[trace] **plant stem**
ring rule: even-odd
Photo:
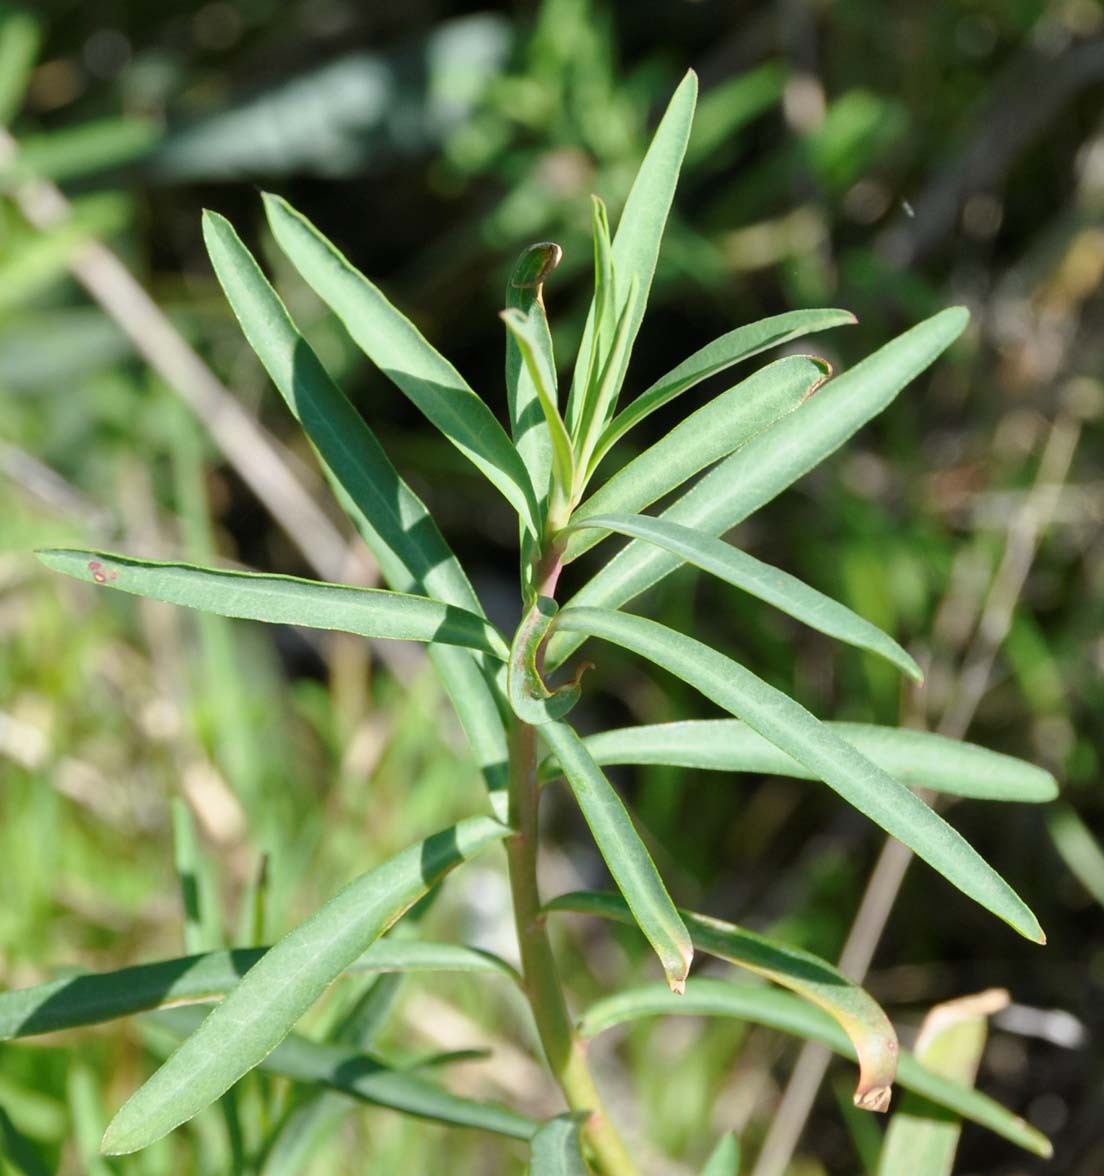
[[[516,831],[506,844],[524,986],[548,1063],[571,1109],[589,1113],[583,1133],[602,1176],[637,1176],[637,1170],[607,1115],[587,1063],[584,1046],[574,1033],[542,912],[536,873],[538,834],[537,732],[533,726],[514,720],[510,735],[510,823]]]

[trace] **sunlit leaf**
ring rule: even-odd
[[[830,1015],[843,1029],[854,1046],[861,1067],[854,1099],[856,1105],[866,1109],[884,1111],[888,1105],[897,1062],[898,1046],[895,1032],[881,1008],[865,991],[831,965],[812,954],[720,920],[687,911],[680,912],[696,949],[753,972],[794,992]],[[580,892],[557,897],[546,905],[548,911],[571,911],[629,923],[635,921],[625,902],[618,895]]]
[[[573,522],[572,527],[599,528],[647,541],[678,555],[693,565],[766,602],[824,634],[884,657],[914,680],[922,680],[923,675],[913,658],[892,638],[848,608],[792,576],[759,560],[720,540],[663,519],[638,515],[600,514],[587,518],[583,523]]]
[[[741,1151],[739,1139],[734,1133],[721,1138],[702,1170],[701,1176],[738,1176],[741,1159]]]
[[[912,328],[819,390],[802,408],[755,437],[711,471],[661,515],[665,519],[717,537],[731,529],[835,451],[866,422],[889,405],[904,386],[926,368],[961,334],[969,318],[964,308],[950,308]],[[636,540],[614,558],[567,603],[619,607],[682,565],[680,557]],[[582,641],[578,636],[554,636],[547,649],[547,666],[554,670]]]
[[[672,990],[681,991],[694,955],[690,937],[647,850],[636,831],[625,807],[607,779],[588,754],[582,741],[572,728],[563,723],[550,723],[540,728],[542,737],[559,761],[609,871],[625,899],[625,909],[655,949]]]
[[[1003,878],[948,824],[924,802],[819,721],[795,700],[764,682],[745,667],[708,646],[649,619],[596,608],[567,608],[558,614],[556,627],[610,640],[656,663],[685,681],[809,769],[847,801],[909,847],[967,895],[1035,942],[1046,942],[1035,916]]]
[[[232,572],[171,562],[142,561],[116,554],[85,550],[48,549],[36,553],[42,564],[74,578],[149,598],[230,617],[348,632],[366,637],[439,643],[469,647],[504,661],[509,652],[499,633],[486,620],[460,608],[425,597],[374,589],[365,589],[270,574]]]
[[[342,321],[353,339],[377,366],[424,414],[504,495],[534,534],[539,534],[538,513],[532,485],[522,460],[494,415],[451,364],[433,348],[415,326],[306,219],[283,200],[266,193],[265,204],[270,226],[281,248],[305,280]]]
[[[202,1110],[267,1056],[286,1036],[294,1024],[340,973],[448,872],[509,832],[505,826],[486,818],[471,818],[415,845],[352,882],[315,913],[276,943],[254,966],[198,1029],[122,1107],[104,1134],[103,1149],[108,1155],[132,1152],[148,1145]]]

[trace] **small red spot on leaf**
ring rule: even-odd
[[[89,561],[88,567],[94,579],[98,584],[102,584],[106,582],[108,577],[104,573],[102,569],[102,564],[97,561]],[[115,578],[118,573],[113,573],[111,579]]]

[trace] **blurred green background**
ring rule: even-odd
[[[269,246],[257,189],[287,195],[403,307],[491,405],[503,410],[501,294],[512,258],[532,240],[558,240],[566,258],[545,291],[560,358],[572,356],[590,294],[589,192],[619,209],[661,107],[688,66],[702,78],[699,112],[627,396],[731,326],[787,309],[823,305],[853,309],[860,324],[814,340],[813,349],[843,368],[917,320],[953,302],[971,307],[968,335],[843,452],[735,532],[733,540],[835,596],[899,637],[929,672],[923,691],[904,690],[894,672],[684,570],[651,594],[654,612],[734,653],[824,717],[937,726],[981,677],[968,737],[1052,769],[1065,791],[1056,810],[960,803],[950,818],[1033,905],[1051,940],[1045,951],[1021,941],[920,866],[909,874],[868,982],[906,1035],[933,1002],[1000,984],[1016,1004],[995,1026],[978,1083],[1055,1139],[1049,1164],[968,1126],[956,1171],[1094,1176],[1103,1169],[1104,860],[1088,831],[1101,826],[1104,364],[1104,8],[1094,0],[949,0],[935,5],[849,0],[689,0],[478,5],[439,2],[43,0],[26,9],[2,8],[0,213],[0,985],[22,987],[68,966],[107,968],[184,951],[171,800],[197,825],[210,901],[200,942],[262,942],[290,927],[364,867],[484,803],[458,729],[420,654],[183,613],[59,581],[32,561],[32,546],[74,543],[311,575],[320,569],[367,584],[373,575],[220,296],[199,237],[202,207],[224,212],[265,259],[301,325],[434,513],[500,623],[516,620],[516,529],[504,505],[359,354],[336,323]],[[617,775],[678,901],[837,956],[881,843],[876,830],[826,791],[799,782],[646,769]],[[251,1172],[273,1083],[249,1078],[232,1101],[134,1159],[104,1161],[93,1153],[106,1118],[167,1047],[137,1020],[0,1048],[1,1162],[20,1172],[20,1139],[61,1173]],[[737,1130],[751,1151],[765,1131],[797,1046],[767,1031],[679,1018],[599,1041],[595,1060],[615,1108],[656,1173],[696,1172],[718,1131]],[[494,1051],[443,1075],[453,1088],[548,1114],[558,1104],[536,1064],[522,1010],[483,983],[428,978],[397,989],[379,1044],[397,1059],[472,1047]],[[376,1110],[357,1109],[301,1172],[521,1172],[523,1151]],[[246,411],[228,424],[216,388],[197,414],[127,337],[149,334],[146,310],[124,298],[113,315],[74,276],[97,239],[119,256]],[[578,715],[586,728],[711,714],[687,688],[604,646]],[[507,894],[497,859],[487,858],[425,915],[429,926],[513,954]],[[566,923],[559,931],[577,1005],[648,971],[639,941]],[[547,889],[604,880],[584,827],[565,795],[548,794]],[[854,1173],[857,1146],[827,1082],[802,1140],[794,1173]],[[258,420],[278,445],[277,497],[303,485],[331,526],[280,526],[254,485],[262,463],[248,427]],[[72,210],[54,217],[42,176],[62,186]],[[316,1028],[340,1014],[345,991],[311,1015]]]

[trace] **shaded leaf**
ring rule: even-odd
[[[897,1062],[898,1046],[895,1032],[881,1008],[865,991],[831,965],[812,954],[717,919],[690,912],[679,911],[697,949],[751,971],[789,989],[825,1011],[840,1025],[853,1044],[860,1066],[860,1076],[854,1099],[856,1106],[883,1112],[888,1105]],[[546,910],[591,914],[625,923],[634,921],[624,901],[618,895],[589,892],[579,892],[560,896],[546,904]]]
[[[574,1112],[560,1115],[543,1123],[532,1137],[530,1144],[529,1176],[589,1176],[590,1170],[584,1160],[582,1148],[582,1129],[587,1117],[585,1113]]]
[[[712,978],[696,977],[689,980],[685,994],[675,999],[663,984],[651,984],[625,990],[595,1003],[580,1017],[579,1032],[587,1039],[619,1024],[650,1016],[677,1014],[731,1017],[781,1030],[826,1045],[836,1053],[854,1059],[854,1048],[842,1029],[830,1016],[799,998],[773,988]],[[896,1083],[981,1125],[1030,1152],[1048,1158],[1053,1151],[1044,1135],[983,1093],[949,1080],[924,1066],[908,1050],[900,1050]]]

